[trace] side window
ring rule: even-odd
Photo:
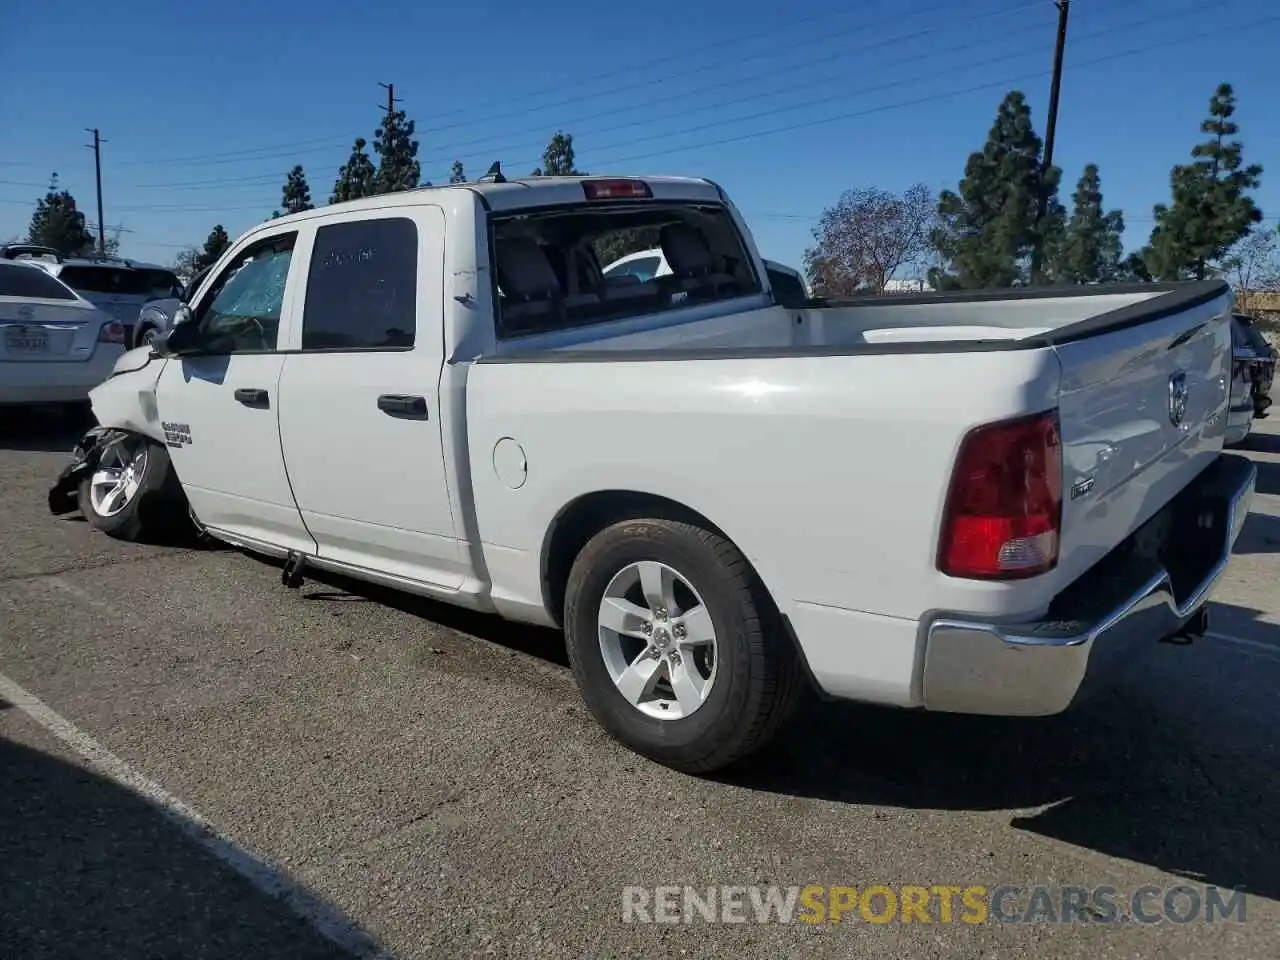
[[[201,337],[213,352],[228,353],[276,350],[285,289],[296,233],[271,237],[247,247],[218,277],[195,312],[195,319],[200,325]]]
[[[302,326],[302,350],[307,351],[411,348],[415,343],[416,325],[418,238],[417,225],[408,218],[382,218],[328,225],[318,229],[308,275]]]

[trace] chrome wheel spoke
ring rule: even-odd
[[[649,656],[646,651],[626,668],[616,682],[619,690],[630,703],[637,705],[648,696],[652,696],[654,688],[660,678],[659,669],[661,662]]]
[[[715,639],[715,631],[708,611],[705,605],[699,605],[682,614],[676,632],[681,647],[699,647],[714,643]]]
[[[638,564],[641,585],[645,599],[650,609],[660,620],[675,615],[676,609],[674,588],[675,582],[675,572],[663,564],[652,561],[645,561]]]
[[[599,624],[602,628],[612,630],[622,635],[645,639],[645,626],[650,623],[652,616],[649,610],[623,598],[615,597],[605,597],[600,609]]]
[[[689,715],[703,704],[710,682],[699,674],[688,659],[683,658],[678,662],[672,662],[669,666],[670,683],[683,715]]]

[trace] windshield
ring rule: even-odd
[[[30,299],[76,300],[75,294],[63,284],[40,268],[11,263],[0,262],[0,296]]]

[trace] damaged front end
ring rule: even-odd
[[[82,480],[90,476],[96,470],[102,450],[114,439],[127,432],[113,428],[98,426],[87,431],[77,442],[72,451],[71,460],[63,469],[48,494],[48,505],[51,513],[56,516],[64,515],[79,510],[78,489]]]

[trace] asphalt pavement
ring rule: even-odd
[[[395,958],[566,957],[1274,958],[1280,930],[1280,749],[1273,697],[1280,679],[1280,416],[1259,423],[1246,451],[1259,465],[1258,498],[1212,611],[1212,636],[1190,646],[1155,645],[1141,651],[1092,699],[1046,721],[1001,721],[808,703],[775,747],[735,774],[705,780],[675,773],[631,754],[607,738],[581,706],[558,636],[328,577],[287,591],[274,565],[234,550],[124,545],[92,532],[82,520],[49,516],[44,497],[80,425],[30,417],[0,426],[0,804],[0,958],[302,958],[382,954]],[[1122,902],[1139,887],[1245,888],[1244,918],[1174,922],[954,922],[869,923],[853,909],[841,923],[623,922],[624,887],[693,886],[923,885],[1115,888]]]

